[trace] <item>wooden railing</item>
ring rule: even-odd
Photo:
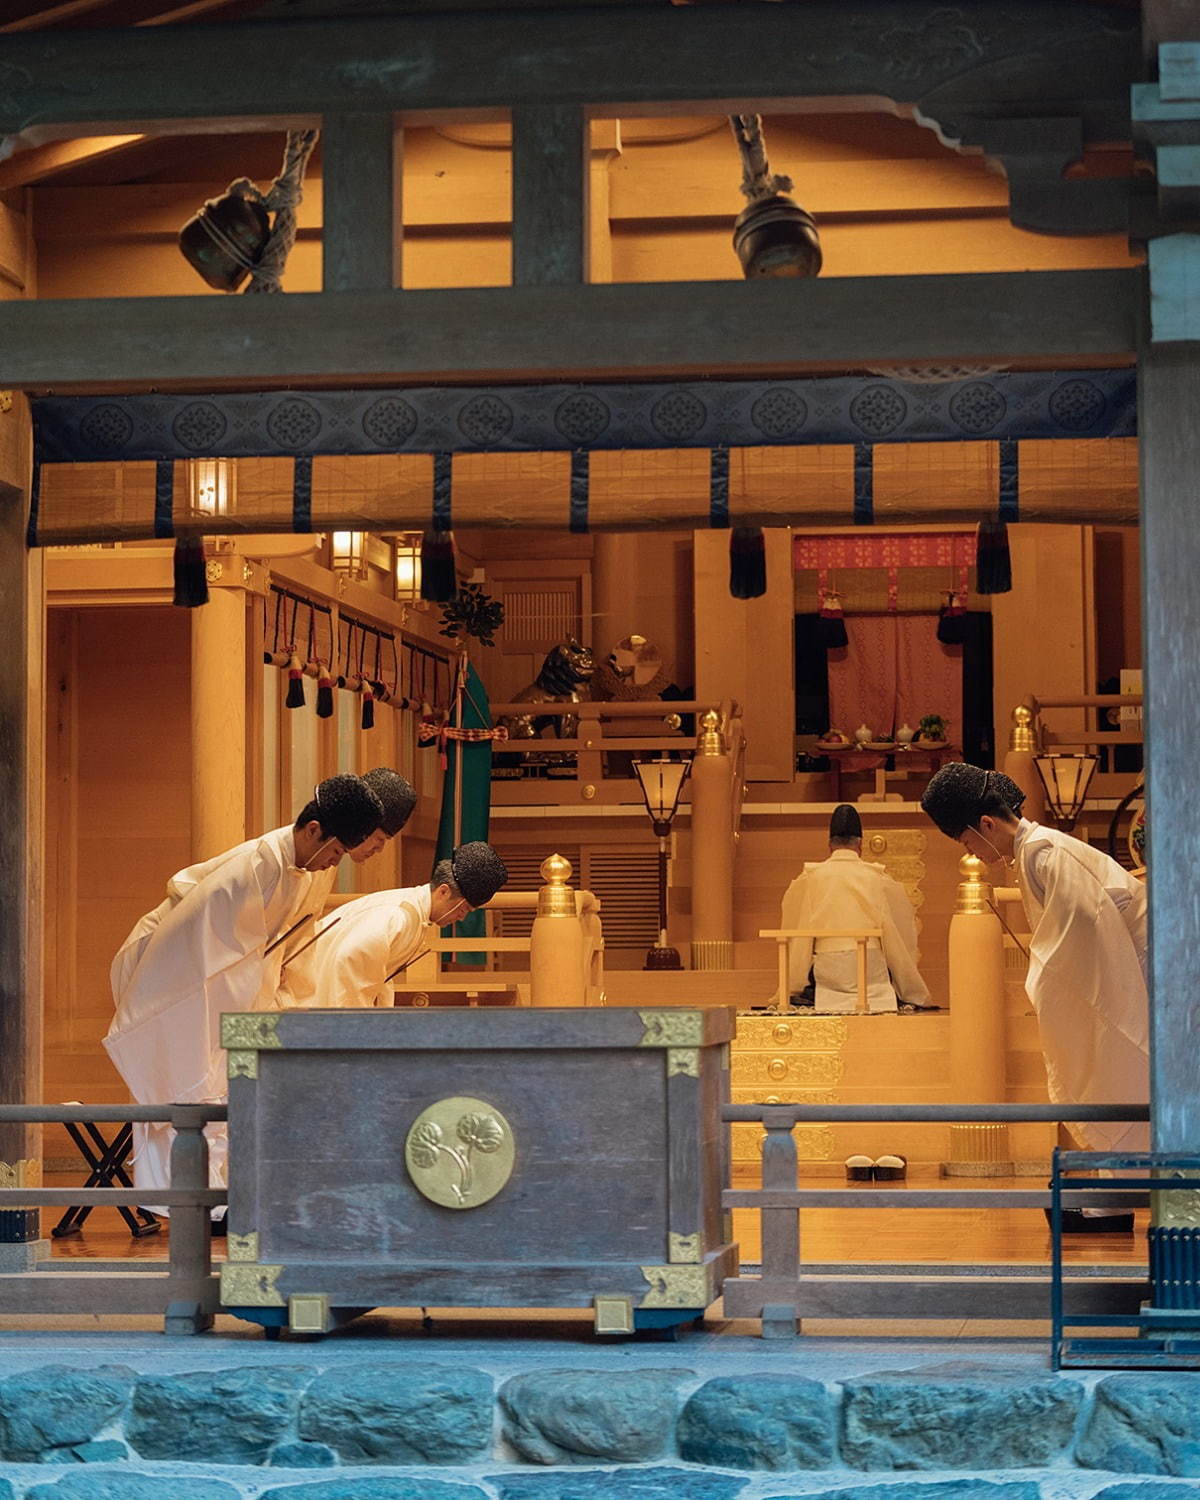
[[[760,929],[758,937],[775,940],[777,944],[779,985],[778,994],[780,1004],[787,1005],[790,987],[790,942],[795,939],[845,939],[854,943],[857,954],[857,1010],[867,1011],[868,977],[868,950],[871,940],[882,941],[883,933],[881,928],[863,929],[818,929],[814,928],[796,929]]]
[[[167,1260],[152,1267],[146,1260],[129,1260],[129,1269],[114,1273],[93,1270],[90,1261],[72,1262],[80,1269],[44,1270],[0,1275],[0,1312],[34,1314],[162,1314],[167,1334],[195,1334],[210,1328],[219,1304],[219,1283],[211,1264],[211,1208],[226,1203],[226,1189],[209,1187],[209,1154],[204,1126],[228,1119],[224,1103],[144,1106],[38,1105],[0,1105],[0,1123],[166,1123],[176,1131],[170,1153],[170,1187],[162,1188],[15,1187],[0,1189],[0,1210],[56,1206],[138,1206],[147,1202],[171,1208]]]
[[[536,925],[529,936],[499,937],[492,931],[492,914],[497,911],[537,911],[539,891],[499,891],[484,909],[487,916],[487,931],[483,936],[446,939],[436,936],[436,929],[431,929],[422,962],[410,966],[393,987],[394,993],[417,996],[449,992],[521,989],[521,972],[496,970],[493,956],[504,953],[530,954],[530,961],[524,984],[528,990],[539,967],[533,958],[537,944],[545,940]],[[576,889],[573,893],[582,940],[582,958],[577,989],[556,998],[558,1005],[600,1005],[604,1003],[603,940],[599,899],[590,891]],[[488,955],[483,979],[476,980],[460,971],[452,975],[441,970],[444,957],[480,953]],[[530,992],[529,999],[533,1005],[552,1002]]]
[[[1026,793],[1024,815],[1041,822],[1046,814],[1044,789],[1033,762],[1037,755],[1051,752],[1060,747],[1094,747],[1103,754],[1111,747],[1142,745],[1144,737],[1140,723],[1114,731],[1099,729],[1100,715],[1112,709],[1142,707],[1143,697],[1139,694],[1095,694],[1051,699],[1039,699],[1031,695],[1012,710],[1009,744],[1003,763],[1004,772]],[[1056,709],[1095,711],[1097,721],[1095,728],[1087,723],[1078,731],[1050,729],[1043,717],[1045,711]],[[1092,796],[1119,795],[1132,789],[1136,773],[1130,773],[1130,778],[1123,785],[1100,787],[1094,780]]]
[[[722,1208],[759,1211],[762,1243],[760,1275],[735,1277],[724,1283],[724,1316],[760,1318],[763,1337],[794,1337],[802,1317],[1049,1319],[1051,1291],[1050,1266],[957,1265],[887,1266],[874,1263],[801,1265],[800,1213],[801,1209],[1049,1209],[1050,1190],[933,1188],[797,1188],[798,1156],[793,1130],[797,1125],[820,1123],[976,1123],[1144,1121],[1150,1117],[1148,1105],[847,1105],[724,1105],[720,1115],[726,1123],[750,1122],[763,1124],[761,1189],[725,1189]],[[1148,1292],[1147,1281],[1137,1276],[1082,1275],[1064,1282],[1070,1312],[1135,1314]],[[1063,1192],[1063,1207],[1129,1207],[1129,1194],[1092,1189]]]
[[[690,751],[693,740],[671,725],[669,721],[715,709],[739,776],[743,760],[743,730],[740,704],[727,700],[717,704],[695,700],[652,700],[633,702],[511,702],[490,704],[493,722],[520,716],[555,719],[578,718],[578,730],[573,736],[512,739],[496,747],[497,754],[521,753],[536,756],[574,755],[574,776],[563,776],[562,781],[597,787],[605,778],[605,752],[622,752],[651,756],[666,752]],[[660,720],[664,728],[652,733],[621,733],[628,721],[642,722]]]

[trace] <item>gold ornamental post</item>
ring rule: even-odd
[[[992,903],[992,888],[984,879],[983,862],[967,853],[958,860],[962,877],[949,930],[950,1077],[949,1094],[955,1103],[1002,1103],[1006,1096],[1006,1050],[1003,930]],[[949,1159],[942,1165],[944,1176],[1009,1176],[1013,1170],[1006,1124],[950,1125]]]
[[[711,707],[702,714],[692,766],[691,821],[692,917],[691,966],[694,970],[731,969],[733,965],[733,809],[734,769],[729,747],[721,731],[719,714]]]
[[[1044,823],[1046,811],[1044,788],[1035,763],[1039,750],[1034,722],[1034,710],[1026,703],[1020,703],[1013,709],[1009,745],[1002,770],[1025,792],[1026,798],[1021,814],[1034,822]]]
[[[568,884],[574,868],[566,858],[555,852],[542,862],[540,873],[545,883],[539,890],[537,912],[531,931],[530,968],[530,1005],[536,1007],[559,1007],[586,1005],[583,927],[578,915],[575,891]]]

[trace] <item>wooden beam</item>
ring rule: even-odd
[[[129,149],[147,139],[143,133],[79,138],[52,142],[17,152],[0,164],[0,191],[31,185],[50,179],[82,163],[97,161]]]
[[[479,12],[465,26],[459,14],[406,14],[399,17],[19,34],[6,43],[0,133],[43,139],[98,122],[133,131],[151,122],[188,121],[188,129],[216,130],[270,117],[308,123],[314,116],[363,110],[497,114],[519,100],[530,105],[584,105],[601,115],[797,110],[813,99],[947,103],[968,86],[974,106],[985,103],[991,74],[1002,107],[1022,105],[1024,87],[1044,105],[1056,101],[1073,114],[1085,99],[1095,135],[1128,118],[1128,84],[1140,64],[1137,20],[1076,0],[1050,6],[1031,0],[996,6],[989,0],[967,0],[932,17],[925,0],[813,0],[805,5],[696,6],[577,7],[539,11],[535,25],[520,9]]]
[[[884,362],[982,362],[1018,365],[1050,360],[1127,362],[1133,350],[1144,272],[1129,270],[846,278],[810,281],[696,282],[283,295],[269,298],[166,297],[27,301],[0,304],[0,387],[53,385],[57,389],[192,389],[251,381],[264,384],[613,377],[622,375],[795,373]]]
[[[589,126],[579,106],[520,106],[513,111],[512,278],[515,285],[575,285],[588,279],[589,225]]]
[[[322,126],[323,245],[322,250],[323,284],[325,291],[388,291],[397,284],[401,241],[399,165],[399,130],[391,113],[354,113],[326,117]]]
[[[109,0],[62,0],[61,4],[45,7],[40,7],[23,17],[0,25],[0,33],[14,33],[51,27],[59,23],[76,19],[109,3]]]

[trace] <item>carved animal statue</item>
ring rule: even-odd
[[[594,666],[591,649],[572,639],[556,645],[547,655],[535,681],[515,696],[513,701],[534,703],[583,701],[588,698]],[[540,737],[542,730],[552,725],[558,738],[575,738],[579,717],[572,715],[554,716],[531,713],[508,717],[504,720],[511,740],[527,740]]]

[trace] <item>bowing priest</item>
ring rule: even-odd
[[[279,993],[279,1008],[315,1007],[315,964],[317,959],[318,935],[322,930],[319,920],[333,892],[337,877],[335,866],[314,875],[305,915],[311,919],[297,927],[285,946]],[[411,816],[417,801],[416,791],[404,776],[389,768],[381,767],[365,772],[362,779],[379,799],[383,809],[383,820],[372,837],[350,852],[349,857],[353,863],[362,863],[383,849],[403,828]]]
[[[313,879],[373,836],[384,817],[378,796],[357,776],[338,775],[321,782],[293,826],[271,832],[232,851],[159,916],[131,962],[113,965],[115,1016],[103,1043],[137,1103],[220,1101],[226,1096],[225,1055],[218,1040],[221,1013],[275,1009],[286,939],[311,900]],[[170,1127],[135,1128],[134,1178],[138,1188],[168,1184]],[[210,1129],[215,1181],[223,1180],[224,1132]]]
[[[149,938],[163,919],[193,887],[229,860],[244,854],[259,842],[253,838],[221,854],[177,872],[167,882],[165,900],[137,921],[114,958],[109,973],[114,998],[124,991]],[[391,768],[380,767],[367,771],[361,778],[381,802],[383,815],[379,828],[366,840],[347,852],[352,862],[361,863],[377,854],[405,826],[416,804],[417,794],[407,779]],[[288,962],[293,953],[300,953],[311,934],[311,927],[306,931],[301,927],[284,947],[283,1005],[289,1004],[288,995],[295,985],[293,1004],[302,1004],[311,991],[311,982],[302,957],[293,974]],[[306,914],[319,917],[337,880],[337,864],[313,874]],[[275,830],[269,837],[284,837],[289,831],[287,827]]]
[[[1145,886],[1103,852],[1071,836],[1019,816],[1025,795],[1007,776],[963,763],[951,763],[935,773],[922,798],[922,807],[941,831],[987,864],[1012,866],[1031,931],[1026,990],[1037,1016],[1051,1102],[1059,1103],[1145,1103],[1149,1097],[1149,1032],[1147,970],[1147,903]],[[1113,1152],[1148,1150],[1149,1134],[1146,1122],[1082,1122],[1072,1127],[1090,1149]],[[1063,1215],[1065,1228],[1085,1228],[1085,1220],[1101,1221],[1101,1227],[1132,1228],[1132,1215],[1087,1209]]]
[[[392,1004],[388,981],[420,954],[428,939],[428,929],[446,927],[486,904],[507,881],[507,869],[488,843],[470,841],[437,864],[428,883],[411,888],[386,891],[363,896],[339,908],[313,946],[315,978],[315,1007],[367,1007]]]
[[[912,905],[904,889],[878,864],[862,860],[862,824],[856,808],[844,803],[833,810],[829,827],[829,856],[825,861],[806,864],[783,897],[781,923],[783,929],[880,930],[882,937],[869,939],[866,952],[867,1010],[871,1013],[895,1013],[898,998],[917,1008],[931,1007],[930,993],[917,967],[917,933]],[[789,943],[789,995],[805,989],[811,971],[815,985],[815,1010],[819,1013],[852,1013],[858,1008],[858,945],[852,937],[796,937]]]

